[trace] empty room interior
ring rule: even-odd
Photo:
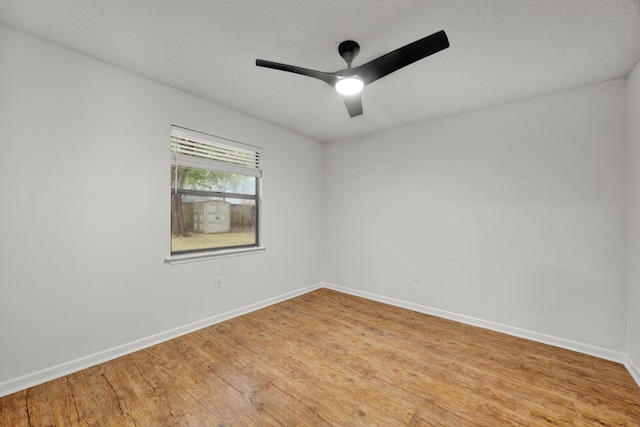
[[[640,425],[640,0],[444,1],[223,1],[219,0],[153,1],[0,0],[0,355],[0,426],[148,425],[293,426],[431,426]],[[358,85],[351,93],[342,91],[347,82]]]

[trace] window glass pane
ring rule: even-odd
[[[206,249],[219,249],[225,247],[247,246],[256,245],[256,209],[255,200],[248,200],[227,198],[205,197],[177,194],[172,194],[172,231],[171,252],[175,252]]]
[[[173,189],[177,183],[178,189],[184,189],[223,192],[251,195],[256,195],[256,178],[251,176],[192,168],[182,167],[178,166],[177,177],[174,165],[171,168],[171,185]]]

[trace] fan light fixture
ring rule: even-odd
[[[350,77],[341,79],[336,83],[335,87],[338,92],[343,95],[353,95],[357,94],[361,92],[364,86],[364,84],[362,80],[356,77]]]
[[[368,85],[387,75],[449,47],[448,37],[444,31],[440,31],[431,35],[415,41],[352,69],[352,62],[357,56],[360,50],[359,44],[352,40],[345,40],[338,45],[338,53],[346,63],[347,68],[333,72],[325,72],[259,59],[255,60],[257,66],[298,74],[318,79],[333,87],[341,94],[350,117],[355,117],[363,114],[362,99],[358,94],[363,90],[363,86]]]

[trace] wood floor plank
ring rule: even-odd
[[[260,356],[252,352],[248,352],[251,357],[244,357],[218,335],[214,337],[204,333],[194,333],[189,336],[192,345],[185,347],[183,354],[188,353],[195,357],[191,362],[208,370],[227,383],[231,385],[257,408],[261,409],[283,425],[329,425],[326,421],[304,404],[282,390],[275,383],[277,378],[271,373],[260,368],[261,363]],[[243,382],[234,381],[235,378],[243,378]]]
[[[162,396],[145,377],[136,364],[134,354],[129,357],[122,357],[105,364],[105,372],[109,373],[116,370],[122,378],[121,380],[112,380],[112,384],[116,384],[119,390],[126,388],[130,389],[130,393],[137,398],[135,401],[130,403],[125,403],[128,411],[136,424],[137,425],[154,426],[179,425],[175,416],[171,413],[170,406],[164,401]],[[127,396],[129,392],[120,392]]]
[[[358,375],[349,369],[345,369],[340,365],[332,364],[325,350],[314,346],[311,342],[301,342],[297,339],[295,346],[293,341],[286,341],[287,335],[282,328],[267,324],[249,323],[256,329],[268,330],[270,338],[275,342],[279,342],[288,347],[289,355],[287,363],[291,363],[302,367],[305,373],[316,377],[315,383],[322,381],[325,388],[336,393],[346,391],[348,395],[362,396],[362,401],[358,403],[358,407],[355,412],[354,421],[363,422],[367,421],[371,424],[375,424],[380,412],[384,412],[387,423],[403,425],[407,423],[414,411],[401,400],[395,400],[393,396],[387,394],[385,390],[370,387],[367,380]],[[311,364],[306,363],[318,357],[321,363],[315,362]],[[330,379],[327,383],[325,378]]]
[[[448,426],[452,426],[452,413],[440,407],[431,405],[421,405],[417,409],[412,418],[407,425],[411,427],[428,426],[437,427]]]
[[[94,396],[100,396],[96,401],[98,407],[100,412],[107,422],[120,417],[125,414],[121,406],[119,397],[116,394],[113,386],[105,376],[103,364],[86,369],[84,372],[88,383]]]
[[[253,426],[547,426],[640,426],[640,389],[622,365],[558,348],[324,289],[320,289],[53,381],[0,399],[0,427],[7,426]]]
[[[76,407],[70,386],[68,377],[64,377],[56,379],[49,382],[49,392],[55,425],[61,427],[63,426],[76,427],[80,426],[79,421],[79,416],[76,410]]]
[[[278,386],[292,395],[301,397],[301,401],[310,401],[309,407],[325,419],[332,420],[342,419],[357,409],[355,403],[341,390],[337,389],[334,381],[344,381],[344,379],[330,376],[332,372],[327,371],[325,377],[321,368],[296,359],[296,349],[289,346],[284,342],[274,340],[272,335],[266,332],[259,332],[254,330],[247,325],[242,325],[242,330],[233,331],[235,339],[242,337],[240,345],[248,351],[254,351],[266,359],[269,370],[275,378],[282,378],[286,381],[274,380]],[[317,401],[313,399],[317,394],[325,396],[322,400]],[[317,359],[315,365],[322,365],[321,359]],[[227,333],[220,328],[216,329],[223,334]],[[232,321],[229,326],[236,325]]]
[[[85,371],[80,371],[68,376],[69,384],[71,392],[74,397],[75,409],[78,415],[78,421],[82,426],[105,425],[109,425],[101,412],[94,395],[91,390],[91,386],[87,380]]]
[[[292,363],[303,366],[309,360],[319,357],[322,363],[304,367],[304,371],[314,373],[319,378],[330,377],[330,384],[324,384],[327,388],[331,386],[337,389],[338,394],[341,390],[348,391],[348,395],[357,395],[364,396],[369,403],[374,402],[378,408],[387,407],[387,423],[392,419],[409,419],[412,411],[407,405],[403,403],[406,399],[395,399],[393,393],[389,395],[387,389],[369,387],[367,379],[348,368],[344,369],[333,363],[326,349],[319,348],[312,342],[307,341],[300,346],[294,347],[290,354]],[[353,420],[361,421],[367,419],[371,421],[375,411],[367,411],[368,416],[363,416],[361,405],[354,413],[361,414]],[[278,331],[276,329],[273,336],[278,340],[285,338],[277,335]]]
[[[180,369],[182,373],[181,382],[187,385],[183,389],[203,407],[213,413],[225,424],[232,425],[236,424],[241,420],[248,424],[279,425],[277,421],[270,416],[259,403],[252,402],[251,395],[245,394],[232,382],[227,381],[209,369],[201,361],[192,350],[194,346],[187,343],[188,337],[181,337],[180,339],[165,343],[168,349],[180,357],[182,363]],[[219,401],[234,402],[223,406],[218,405]]]
[[[156,420],[149,416],[152,414],[158,414],[158,406],[153,405],[157,402],[157,397],[148,389],[144,390],[144,380],[138,375],[138,371],[133,367],[128,358],[119,358],[108,363],[100,365],[101,370],[101,374],[111,390],[105,389],[106,393],[113,396],[117,404],[119,414],[118,414],[108,422],[111,424],[134,425],[141,425],[150,426],[159,425]],[[167,422],[167,417],[162,420]]]
[[[53,412],[50,404],[49,393],[50,384],[46,383],[39,387],[32,388],[27,391],[27,409],[29,413],[30,424],[34,425],[51,427],[55,426]]]
[[[224,421],[218,417],[210,409],[205,407],[196,399],[188,393],[189,384],[182,382],[184,373],[180,368],[179,360],[167,351],[164,343],[149,349],[143,350],[132,355],[135,364],[140,373],[157,397],[164,414],[169,417],[174,425],[219,425]]]
[[[12,426],[21,427],[31,425],[26,403],[27,390],[23,390],[2,399],[4,406],[4,422],[6,426]]]

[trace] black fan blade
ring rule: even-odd
[[[280,70],[303,75],[315,78],[323,81],[332,86],[334,86],[338,79],[338,77],[331,73],[323,72],[304,68],[275,62],[265,60],[257,59],[255,64],[258,66]]]
[[[440,31],[431,35],[404,46],[369,62],[353,69],[356,73],[363,81],[365,85],[373,82],[389,74],[428,56],[438,52],[449,47],[449,41],[444,31]]]
[[[350,116],[352,118],[363,114],[363,110],[362,103],[361,93],[353,95],[344,95],[342,96]]]

